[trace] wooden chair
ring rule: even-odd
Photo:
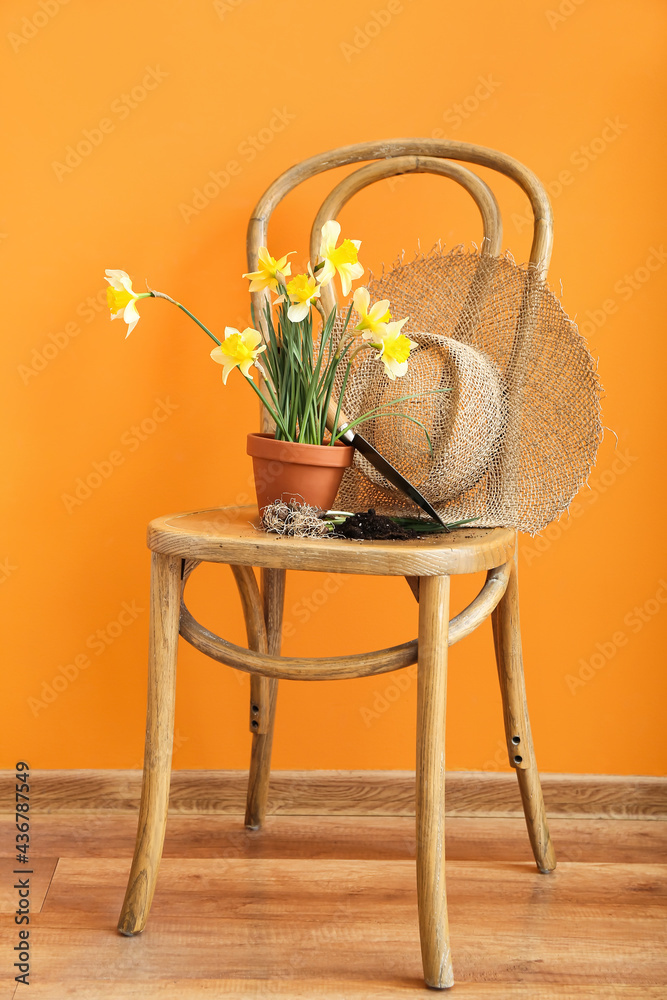
[[[149,525],[148,542],[152,557],[148,699],[145,762],[136,848],[119,924],[120,933],[131,936],[144,930],[155,888],[167,817],[172,749],[178,634],[213,659],[251,674],[251,717],[252,745],[246,816],[246,826],[259,830],[266,811],[278,679],[326,680],[379,674],[418,663],[416,798],[418,907],[424,975],[427,985],[441,989],[453,985],[445,887],[445,714],[448,647],[468,635],[491,614],[510,765],[516,769],[530,841],[539,871],[547,873],[555,866],[529,724],[522,662],[517,575],[517,531],[508,528],[468,529],[414,541],[353,543],[343,540],[285,539],[259,532],[248,524],[257,511],[246,508],[223,508],[158,518]],[[248,268],[255,271],[259,247],[267,244],[267,223],[277,203],[297,184],[325,170],[362,161],[375,161],[344,178],[325,201],[314,222],[310,256],[317,257],[319,230],[356,191],[382,178],[409,172],[432,172],[457,181],[472,195],[482,215],[485,253],[500,253],[501,227],[497,204],[488,186],[454,159],[493,168],[518,183],[530,200],[535,220],[530,260],[546,274],[552,246],[552,221],[549,201],[538,179],[515,159],[483,147],[448,141],[411,139],[356,144],[311,158],[285,172],[261,197],[248,228]],[[419,603],[418,639],[392,648],[363,654],[314,659],[279,656],[286,569],[406,577]],[[202,561],[230,564],[242,599],[249,649],[243,649],[215,635],[194,620],[182,599],[189,573]],[[449,622],[449,575],[487,570],[486,584],[469,607]],[[261,591],[252,568],[260,568]]]

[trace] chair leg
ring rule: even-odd
[[[278,687],[278,680],[252,675],[251,680],[251,720],[252,742],[245,821],[246,828],[257,830],[261,828],[266,812],[270,777],[271,757]],[[267,651],[273,655],[280,655],[285,583],[285,570],[263,569],[262,574],[262,597],[266,627],[266,637]]]
[[[152,552],[147,720],[143,778],[136,845],[125,897],[118,925],[121,934],[128,936],[140,933],[145,927],[153,897],[162,853],[168,808],[174,723],[176,670],[179,627],[182,561],[180,557],[164,555]]]
[[[419,639],[418,672],[416,809],[417,837],[417,888],[422,960],[426,985],[436,988],[447,988],[454,985],[449,938],[445,878],[445,731],[449,609],[449,576],[438,577],[421,577],[419,587]]]
[[[506,592],[492,615],[493,633],[503,706],[505,730],[510,764],[516,770],[530,842],[538,869],[545,874],[556,868],[556,858],[549,831],[541,786],[534,753],[527,702],[523,666],[520,625],[517,564],[518,550],[515,550],[514,563]]]

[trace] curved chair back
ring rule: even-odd
[[[257,270],[259,248],[267,245],[268,223],[278,203],[299,184],[324,171],[355,163],[373,161],[348,175],[333,189],[318,211],[311,230],[310,255],[314,262],[318,254],[321,227],[328,219],[334,219],[354,194],[371,184],[395,175],[409,173],[431,173],[450,178],[469,192],[481,214],[483,231],[482,254],[499,255],[502,242],[502,222],[497,202],[489,186],[474,173],[456,161],[471,163],[492,169],[511,178],[528,197],[533,213],[533,236],[529,260],[543,279],[546,275],[551,256],[553,240],[553,221],[551,207],[545,189],[537,177],[518,161],[503,153],[481,146],[456,141],[415,138],[359,143],[323,153],[305,160],[287,170],[270,185],[257,204],[249,222],[247,237],[248,270]],[[531,309],[524,309],[525,322],[520,322],[514,337],[513,353],[519,352],[527,331]],[[321,301],[326,315],[336,302],[334,286],[332,282],[322,290]],[[254,293],[252,297],[256,318],[262,317],[266,293]]]

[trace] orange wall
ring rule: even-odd
[[[376,137],[443,136],[499,148],[525,162],[550,186],[557,225],[551,283],[589,337],[606,390],[606,435],[590,485],[578,498],[572,516],[521,546],[524,645],[538,759],[544,771],[657,774],[663,772],[667,571],[659,531],[664,513],[664,310],[659,303],[667,271],[663,202],[664,118],[661,40],[667,13],[659,0],[532,0],[521,3],[379,0],[375,3],[238,0],[206,2],[7,0],[2,6],[6,132],[0,248],[4,271],[2,397],[8,434],[2,501],[1,598],[5,614],[1,767],[24,756],[37,768],[137,767],[142,756],[149,563],[144,541],[146,522],[161,513],[229,503],[250,492],[244,434],[257,422],[255,400],[237,377],[224,390],[205,336],[164,302],[142,303],[142,321],[128,341],[101,303],[105,267],[119,267],[178,298],[218,329],[248,318],[243,237],[249,212],[268,183],[291,163],[327,148]],[[274,759],[278,768],[409,768],[413,766],[415,682],[405,674],[333,684],[282,684]],[[288,652],[354,651],[404,641],[416,632],[416,608],[403,582],[306,575],[292,579],[287,600]],[[462,193],[431,177],[379,184],[342,213],[346,233],[362,240],[362,261],[375,269],[404,249],[479,239],[479,222]],[[180,659],[175,767],[245,767],[248,754],[248,680],[184,647]],[[488,626],[451,652],[448,766],[495,769],[504,766],[501,716]],[[242,642],[240,611],[228,569],[204,566],[192,580],[190,604],[200,620]],[[327,184],[318,179],[280,208],[271,232],[273,250],[305,252],[308,226]],[[504,179],[498,187],[507,222],[505,244],[520,261],[528,256],[528,232],[521,195]],[[104,478],[78,506],[63,500],[98,467]],[[194,195],[232,161],[239,167],[205,203]],[[454,581],[454,611],[465,605],[481,582],[478,578]],[[81,156],[67,155],[89,134]]]

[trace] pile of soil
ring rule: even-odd
[[[372,507],[366,512],[357,513],[349,517],[341,524],[335,527],[335,537],[344,537],[349,539],[386,540],[409,540],[420,536],[420,531],[400,526],[387,516],[377,514]]]

